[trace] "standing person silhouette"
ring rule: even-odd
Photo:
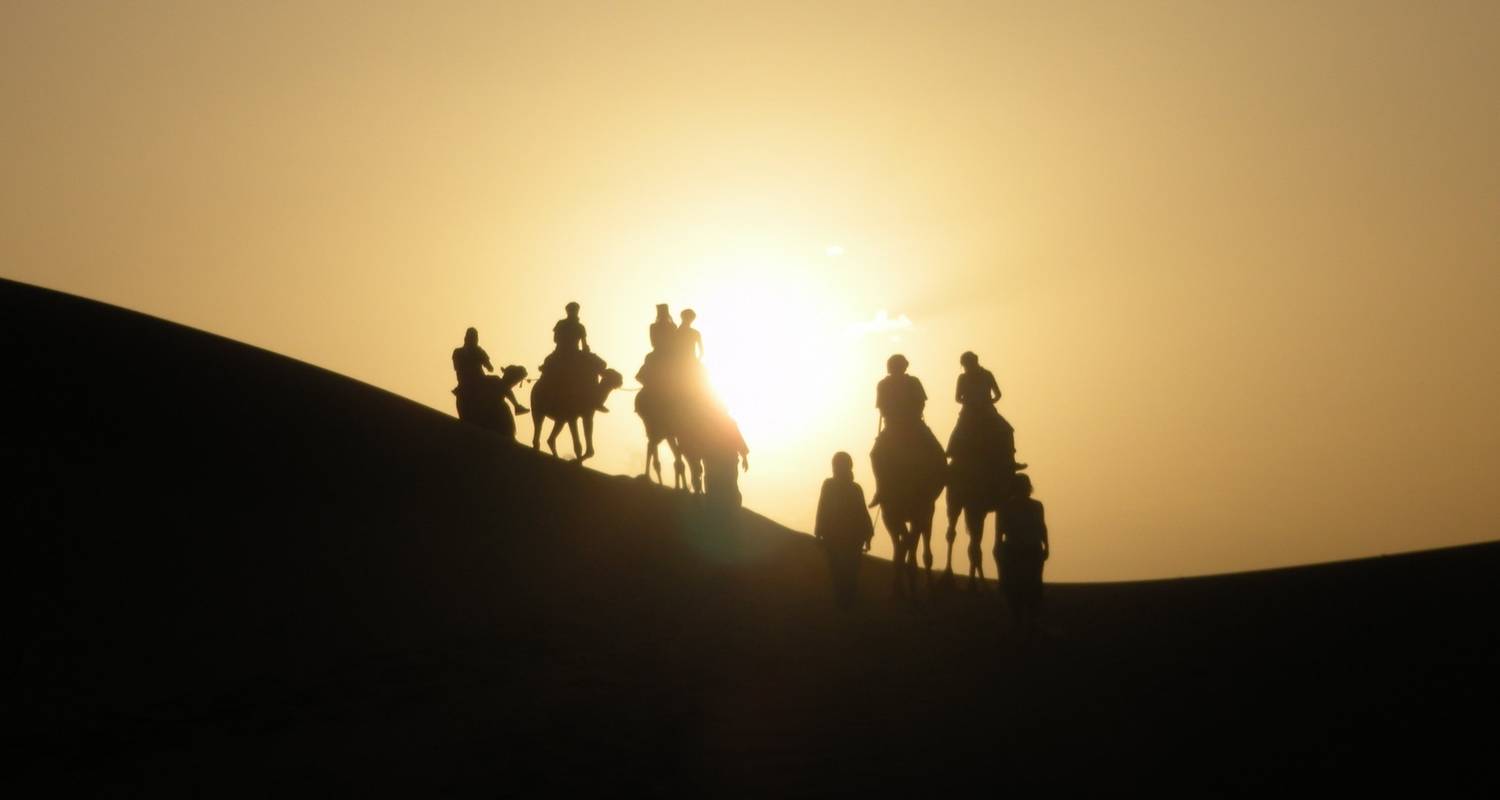
[[[855,598],[861,551],[868,551],[874,531],[862,488],[853,480],[853,460],[849,454],[841,451],[832,457],[832,476],[823,482],[817,508],[814,535],[823,544],[828,560],[836,603],[842,608],[850,608]]]
[[[1012,493],[1000,506],[998,527],[1003,535],[996,544],[995,552],[1001,587],[1015,623],[1028,637],[1034,629],[1042,601],[1044,564],[1050,555],[1050,546],[1043,505],[1031,496],[1034,490],[1030,477],[1023,473],[1014,476]]]

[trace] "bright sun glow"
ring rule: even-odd
[[[724,284],[709,292],[697,308],[705,342],[704,362],[717,395],[724,401],[749,439],[785,442],[799,438],[810,428],[825,424],[831,414],[844,412],[850,381],[856,379],[850,357],[851,343],[848,320],[852,318],[846,309],[829,307],[827,299],[838,296],[802,279],[796,280],[757,279],[754,284]]]

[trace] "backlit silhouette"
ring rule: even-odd
[[[893,355],[887,362],[888,376],[878,383],[876,404],[880,411],[880,429],[870,458],[876,482],[876,498],[871,505],[880,505],[883,522],[891,537],[895,564],[894,581],[896,591],[906,590],[914,593],[917,573],[916,549],[919,542],[924,546],[924,561],[930,580],[933,559],[930,546],[930,536],[936,501],[947,481],[947,463],[942,447],[922,418],[926,395],[920,381],[905,372],[909,364],[903,355]]]
[[[708,500],[718,505],[739,507],[743,501],[737,485],[740,468],[749,469],[748,455],[749,449],[737,424],[723,408],[712,402],[688,412],[678,436],[683,459],[690,470],[693,490],[697,494],[701,490]]]
[[[963,515],[969,536],[968,548],[970,587],[979,587],[984,576],[982,544],[985,520],[1011,492],[1011,477],[1026,465],[1016,463],[1013,428],[994,408],[1002,394],[992,373],[980,366],[978,357],[972,352],[964,352],[959,359],[963,370],[957,381],[955,400],[962,405],[959,418],[950,437],[947,453],[952,459],[948,485],[947,506],[948,573],[952,568],[952,553],[959,515]]]
[[[507,438],[514,438],[516,428],[511,406],[516,414],[524,414],[529,411],[515,398],[514,387],[523,381],[527,374],[525,368],[515,365],[507,366],[499,376],[484,374],[493,370],[489,355],[478,345],[478,331],[472,327],[466,330],[464,346],[453,350],[452,359],[458,384],[453,390],[460,419],[496,432]]]
[[[998,517],[1000,530],[995,550],[1001,586],[1014,621],[1019,628],[1028,633],[1034,629],[1042,600],[1042,576],[1044,563],[1050,557],[1050,546],[1043,505],[1032,497],[1033,487],[1030,477],[1019,473],[1011,482],[1014,492],[1001,504]]]
[[[853,480],[853,461],[847,452],[838,452],[832,458],[832,476],[823,482],[817,507],[814,535],[823,545],[828,560],[836,603],[846,608],[853,604],[857,586],[857,574],[862,551],[868,551],[873,534],[873,528],[862,488]]]
[[[635,409],[642,420],[647,436],[645,474],[648,478],[654,471],[658,483],[662,482],[659,448],[661,443],[666,442],[674,455],[674,488],[688,489],[690,469],[692,490],[696,493],[703,490],[702,478],[705,459],[712,453],[738,452],[743,442],[733,442],[739,431],[735,426],[732,437],[725,433],[734,424],[718,405],[708,384],[707,376],[698,357],[702,350],[701,334],[690,326],[697,316],[691,309],[683,310],[681,327],[672,322],[665,303],[657,306],[657,317],[649,329],[653,348],[635,377],[642,387],[636,398]],[[728,441],[728,450],[713,443]],[[720,465],[728,463],[721,457]]]
[[[555,442],[565,422],[571,436],[576,460],[582,461],[594,456],[593,423],[595,412],[606,409],[603,404],[612,391],[622,386],[623,379],[619,372],[608,368],[603,359],[592,353],[578,354],[578,363],[562,374],[544,372],[532,388],[534,419],[533,448],[539,449],[542,429],[546,419],[553,419],[553,428],[547,439],[549,450],[553,455],[557,455]],[[581,419],[584,427],[584,446],[580,447],[578,423]]]

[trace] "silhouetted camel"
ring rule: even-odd
[[[667,329],[660,319],[652,326],[653,342],[659,344],[646,358],[635,379],[643,386],[635,401],[635,409],[645,426],[647,438],[645,474],[649,479],[654,467],[658,483],[662,483],[659,444],[666,441],[674,454],[674,488],[687,489],[685,467],[692,466],[694,487],[701,487],[702,453],[690,461],[685,459],[684,431],[690,425],[700,421],[700,415],[712,413],[717,407],[707,384],[706,374],[694,353],[702,344],[697,332],[689,327]],[[691,323],[691,311],[683,311],[684,323]]]
[[[674,456],[674,489],[687,489],[685,474],[685,463],[675,430],[675,411],[670,400],[659,387],[646,386],[636,396],[635,409],[645,428],[647,438],[645,474],[649,479],[654,467],[657,483],[663,484],[659,454],[659,445],[665,441]]]
[[[980,588],[985,577],[983,562],[983,539],[985,522],[988,515],[997,511],[1001,503],[1014,492],[1013,485],[1017,473],[998,468],[993,464],[977,463],[972,459],[956,457],[950,466],[947,488],[947,561],[945,573],[952,575],[953,546],[956,540],[958,519],[962,514],[969,537],[968,547],[970,588]],[[1001,534],[999,518],[997,515],[996,531],[997,543]]]
[[[516,424],[507,400],[515,404],[517,413],[525,413],[526,409],[516,402],[513,389],[525,379],[527,373],[524,367],[511,365],[504,368],[500,376],[483,376],[460,385],[453,390],[456,397],[458,416],[462,420],[496,432],[509,439],[513,439],[516,432]]]
[[[585,370],[576,373],[571,370],[558,373],[544,372],[532,389],[532,411],[535,416],[534,423],[533,447],[538,450],[545,418],[555,422],[547,441],[551,454],[557,455],[555,443],[563,424],[567,424],[573,442],[575,457],[579,462],[595,455],[592,442],[593,420],[595,414],[611,392],[623,385],[623,377],[615,370],[606,368],[603,360],[591,353],[581,353],[579,357]],[[586,448],[580,446],[577,424],[580,418],[583,422]],[[570,386],[572,379],[579,382]]]
[[[924,549],[924,560],[930,588],[933,558],[929,543],[936,502],[947,481],[947,463],[941,447],[925,423],[919,420],[883,429],[870,456],[876,483],[876,498],[872,505],[879,504],[883,522],[892,540],[894,568],[894,590],[899,594],[902,590],[902,576],[906,578],[906,590],[914,596],[917,577],[917,547],[919,539]]]

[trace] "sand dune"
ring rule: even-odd
[[[55,786],[107,793],[251,793],[328,790],[495,795],[538,787],[724,794],[800,794],[863,791],[1144,788],[1209,793],[1317,785],[1492,785],[1490,729],[1500,708],[1500,545],[1485,545],[1286,570],[1146,583],[1048,586],[1048,634],[1024,648],[1006,624],[995,593],[940,592],[918,607],[888,599],[889,563],[868,561],[855,613],[834,609],[821,556],[811,539],[748,512],[726,522],[681,495],[545,458],[380,389],[240,343],[75,297],[0,280],[0,357],[8,372],[4,412],[7,626],[20,668],[4,696],[10,749]]]

